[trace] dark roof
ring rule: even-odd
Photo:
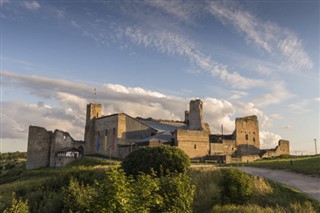
[[[187,129],[187,125],[183,123],[171,123],[169,124],[165,123],[161,123],[157,121],[142,120],[138,120],[142,123],[152,128],[157,130],[159,132],[167,132],[165,131],[173,132],[177,129]]]
[[[234,137],[234,135],[233,134],[229,135],[211,134],[213,135],[209,135],[209,139],[211,143],[222,143],[224,139],[225,140],[235,140]]]
[[[172,132],[167,131],[165,132],[164,132],[157,134],[153,136],[147,137],[149,138],[142,139],[136,142],[137,144],[145,142],[154,141],[167,142],[171,142],[174,137],[171,133]]]

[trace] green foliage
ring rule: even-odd
[[[95,198],[97,198],[97,192],[91,186],[87,185],[86,186],[82,183],[80,184],[76,179],[72,178],[70,182],[68,187],[63,189],[64,198],[65,208],[70,209],[71,209],[75,212],[90,212],[93,208],[92,204]]]
[[[121,170],[112,169],[107,171],[107,175],[104,181],[97,183],[97,191],[99,199],[95,201],[96,208],[103,212],[113,212],[117,213],[124,212],[129,212],[132,208],[130,202],[132,195],[131,180],[126,178],[125,173]]]
[[[173,174],[161,177],[160,178],[160,194],[165,202],[161,205],[157,212],[182,212],[186,213],[188,212],[192,212],[192,207],[194,191],[194,186],[191,182],[191,178],[185,173],[181,173],[177,174]]]
[[[12,193],[12,200],[11,207],[4,210],[4,213],[28,213],[29,211],[28,201],[23,201],[21,197],[17,200],[15,197],[15,193]]]
[[[16,151],[17,152],[7,153],[0,153],[0,161],[14,160],[21,159],[25,159],[27,158],[27,154],[26,152],[22,152]]]
[[[234,169],[231,168],[223,171],[223,176],[221,184],[222,190],[221,188],[222,199],[222,203],[226,204],[230,203],[239,204],[244,204],[249,202],[251,197],[252,197],[253,191],[254,186],[252,180],[252,176],[249,175],[241,171]]]
[[[69,211],[76,212],[80,212],[80,210],[84,212],[116,212],[114,213],[126,212],[191,212],[191,206],[193,198],[193,187],[190,178],[184,173],[177,174],[159,178],[152,174],[140,174],[135,179],[130,176],[126,176],[123,170],[112,169],[107,171],[107,174],[105,179],[90,186],[89,185],[85,186],[74,180],[71,181],[68,187],[64,190],[65,200],[65,206]]]
[[[174,172],[181,173],[186,172],[190,164],[190,160],[188,156],[180,149],[175,147],[169,146],[161,146],[157,147],[150,147],[142,148],[130,153],[124,160],[121,165],[126,174],[136,176],[140,173],[151,174],[153,170],[158,177],[164,175],[164,176],[170,173]]]

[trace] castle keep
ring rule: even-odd
[[[54,167],[60,167],[66,165],[82,155],[98,154],[111,158],[123,159],[131,152],[141,147],[167,145],[176,146],[184,151],[192,160],[204,160],[206,159],[221,162],[244,161],[250,161],[264,157],[270,157],[285,154],[289,154],[289,141],[280,140],[278,146],[274,149],[260,150],[259,133],[259,126],[257,116],[251,116],[240,118],[236,118],[235,125],[235,130],[232,135],[215,134],[211,134],[210,129],[208,124],[203,122],[203,102],[199,99],[190,101],[189,110],[185,112],[185,117],[184,121],[174,121],[137,118],[134,118],[124,113],[119,113],[106,116],[103,116],[101,104],[91,103],[87,105],[87,109],[84,141],[75,141],[68,133],[57,130],[53,133],[41,127],[29,126],[27,169],[49,166]]]

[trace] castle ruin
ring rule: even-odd
[[[203,102],[199,99],[190,101],[189,110],[185,112],[185,117],[184,121],[174,121],[137,118],[134,118],[124,113],[119,113],[106,116],[102,116],[102,104],[91,103],[87,105],[87,109],[84,141],[75,141],[68,133],[57,130],[53,133],[40,127],[30,126],[29,130],[27,164],[27,169],[38,168],[47,166],[56,167],[64,166],[83,155],[90,155],[97,154],[110,158],[123,159],[131,152],[141,147],[167,145],[176,146],[181,149],[193,160],[208,160],[220,162],[245,162],[267,157],[289,154],[289,141],[280,140],[278,146],[274,149],[260,150],[259,133],[259,126],[257,116],[251,116],[240,118],[236,118],[235,125],[235,130],[231,135],[215,134],[211,134],[209,124],[203,122]]]

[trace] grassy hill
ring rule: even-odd
[[[28,200],[29,208],[31,212],[64,212],[64,199],[62,190],[69,185],[71,179],[75,179],[86,185],[91,185],[96,181],[103,180],[106,176],[105,171],[114,166],[119,166],[119,163],[109,161],[104,159],[91,157],[85,157],[64,168],[57,169],[53,168],[46,168],[31,170],[25,170],[25,159],[15,159],[0,161],[0,168],[2,168],[0,175],[0,212],[10,206],[13,191],[17,197],[21,197]],[[293,212],[320,212],[320,203],[309,199],[299,192],[265,180],[261,178],[252,177],[253,194],[246,204],[222,203],[222,188],[221,184],[225,176],[222,170],[215,170],[207,171],[200,169],[188,171],[195,186],[195,194],[193,204],[193,212]]]
[[[275,169],[285,169],[293,171],[300,173],[312,175],[312,174],[316,175],[320,175],[320,155],[316,155],[318,156],[305,156],[307,157],[299,156],[291,156],[281,157],[273,159],[264,159],[259,161],[255,161],[244,165],[246,165],[256,167],[261,167]]]

